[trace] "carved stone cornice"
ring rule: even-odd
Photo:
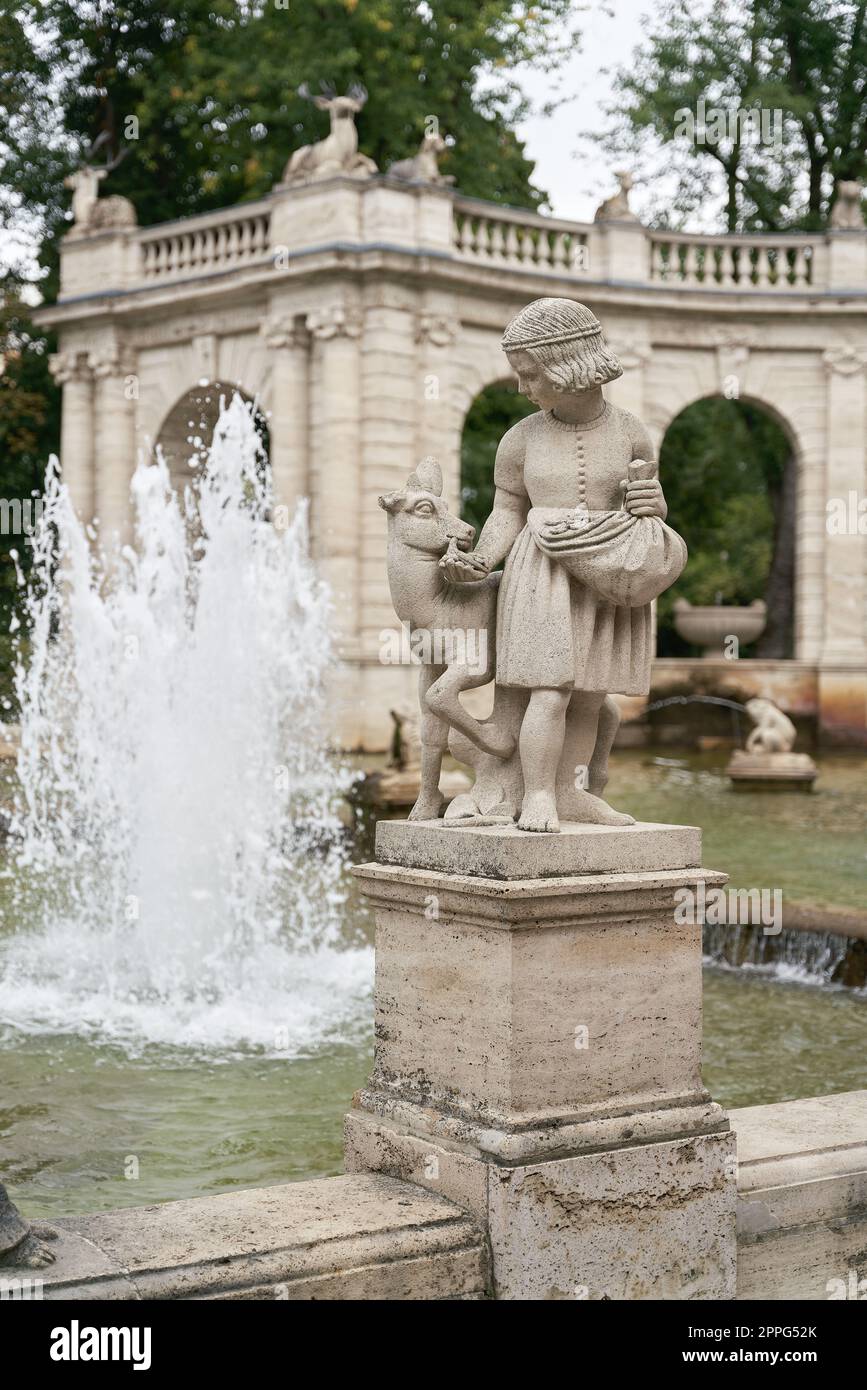
[[[263,322],[260,326],[260,332],[269,348],[275,349],[286,348],[300,349],[307,347],[311,334],[303,319],[290,316],[272,318]]]
[[[353,340],[361,335],[363,324],[362,315],[359,310],[339,304],[313,311],[307,317],[307,328],[313,338],[322,341],[330,340],[344,336]]]
[[[124,377],[135,372],[136,361],[134,351],[126,345],[113,345],[91,352],[88,357],[88,363],[95,378],[102,379],[109,377]]]
[[[419,316],[416,327],[416,342],[430,342],[433,346],[444,347],[451,346],[457,339],[460,329],[460,321],[450,315],[425,312]]]
[[[49,370],[57,385],[62,386],[71,381],[86,382],[92,380],[92,374],[87,359],[87,354],[79,351],[63,351],[50,355],[48,361]]]
[[[851,344],[847,344],[837,348],[826,350],[823,354],[822,360],[828,374],[833,375],[851,376],[863,372],[867,364],[867,347],[857,347]]]

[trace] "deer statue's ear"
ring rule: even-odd
[[[417,491],[427,491],[438,497],[442,495],[443,481],[441,468],[436,459],[429,457],[422,460],[407,482],[407,489]]]
[[[381,495],[377,498],[379,506],[388,512],[393,513],[402,495],[400,492],[392,492],[387,494]]]

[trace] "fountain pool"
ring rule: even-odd
[[[200,496],[179,505],[160,465],[138,470],[134,484],[140,544],[117,565],[95,563],[54,474],[44,515],[58,535],[63,564],[54,571],[47,537],[28,617],[32,656],[19,672],[23,736],[14,812],[17,834],[7,843],[0,885],[0,1171],[25,1213],[38,1216],[140,1204],[340,1171],[342,1114],[370,1069],[373,925],[348,882],[346,839],[336,808],[348,774],[324,755],[324,685],[331,660],[328,600],[307,560],[303,515],[283,534],[268,522],[269,482],[249,413],[236,401],[220,421]],[[865,910],[867,761],[857,757],[821,757],[818,790],[809,797],[732,795],[724,774],[725,753],[678,756],[670,748],[617,753],[608,795],[641,818],[703,825],[706,864],[727,869],[737,885],[775,887],[808,910]],[[723,1104],[744,1105],[864,1087],[866,1002],[860,991],[829,989],[789,963],[783,969],[706,971],[705,1082]]]

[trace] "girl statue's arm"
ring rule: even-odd
[[[448,579],[453,582],[463,582],[482,579],[504,561],[526,523],[529,501],[523,482],[523,467],[524,449],[519,421],[503,438],[498,448],[494,470],[495,493],[492,511],[483,527],[474,550],[459,557],[447,557],[441,563]]]

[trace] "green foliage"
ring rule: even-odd
[[[864,0],[769,0],[688,6],[681,0],[663,0],[645,24],[646,40],[617,78],[613,126],[602,138],[609,149],[638,163],[647,179],[660,172],[675,176],[675,190],[667,178],[664,197],[653,209],[654,221],[675,227],[697,212],[705,212],[722,177],[725,190],[725,219],[727,230],[815,229],[826,225],[840,179],[867,179],[867,23]],[[678,131],[680,111],[696,112],[701,98],[709,109],[780,111],[782,140],[777,146],[752,137],[741,127],[717,143],[695,143]]]
[[[461,516],[476,527],[477,535],[492,510],[494,491],[494,464],[497,447],[501,438],[512,425],[534,411],[535,407],[512,386],[503,383],[490,386],[476,397],[466,417],[461,444]]]
[[[571,9],[569,0],[544,0],[523,12],[503,0],[317,0],[291,1],[284,7],[223,0],[17,0],[1,0],[0,63],[6,126],[0,151],[0,182],[44,221],[50,237],[57,232],[69,203],[61,179],[97,135],[108,134],[100,158],[127,143],[134,152],[111,177],[110,191],[132,198],[143,226],[260,196],[278,180],[291,151],[328,133],[328,117],[297,93],[302,81],[315,91],[326,80],[342,90],[359,81],[369,89],[369,98],[358,121],[360,148],[382,167],[415,151],[430,115],[458,138],[445,166],[465,192],[488,199],[537,206],[544,196],[531,182],[532,167],[513,131],[527,107],[510,72],[525,60],[553,68],[571,45],[552,36]]]
[[[23,502],[41,491],[45,462],[59,429],[59,393],[47,373],[45,352],[46,342],[32,326],[25,307],[12,289],[0,304],[0,342],[2,349],[0,381],[0,493],[7,502]],[[0,700],[10,695],[12,646],[9,631],[18,596],[15,556],[24,575],[29,571],[31,555],[27,535],[1,534],[0,539]]]
[[[774,549],[775,516],[772,500],[779,489],[792,450],[781,428],[768,414],[749,403],[712,397],[690,405],[669,425],[660,454],[660,474],[668,506],[668,521],[686,540],[690,559],[681,579],[657,603],[661,654],[680,654],[672,628],[672,606],[678,597],[696,604],[747,604],[765,595]]]

